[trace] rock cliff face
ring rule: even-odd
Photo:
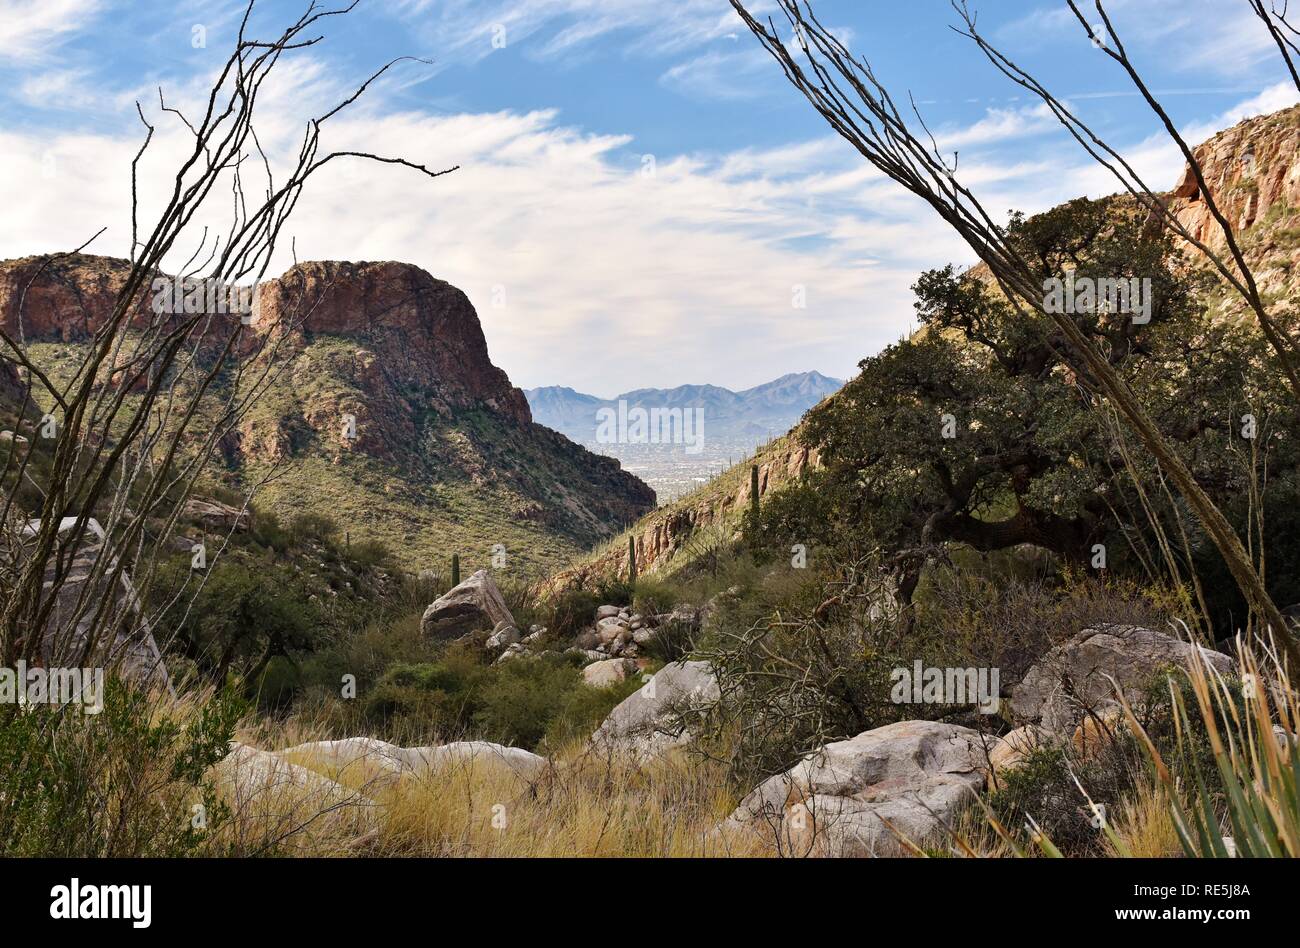
[[[214,316],[206,332],[214,341],[239,331],[235,360],[248,380],[270,367],[273,383],[221,446],[227,480],[233,487],[249,487],[275,467],[276,475],[258,494],[258,503],[288,515],[309,511],[328,514],[354,537],[384,539],[411,568],[443,563],[452,550],[486,552],[499,543],[528,562],[554,562],[610,535],[654,507],[654,492],[612,459],[599,457],[532,421],[526,398],[491,359],[474,306],[460,290],[407,263],[305,262],[260,285],[245,320],[233,312]],[[126,261],[85,255],[0,261],[0,326],[56,364],[77,362],[60,357],[85,343],[108,318],[130,268]],[[142,326],[151,316],[152,286],[144,287],[133,321]],[[0,394],[13,385],[8,370],[0,376]]]
[[[1272,114],[1248,119],[1216,135],[1193,150],[1208,187],[1223,214],[1236,230],[1243,231],[1269,220],[1270,214],[1287,211],[1300,206],[1300,105]],[[1172,193],[1174,211],[1195,238],[1219,251],[1226,246],[1222,233],[1189,166]]]
[[[1194,149],[1207,186],[1233,230],[1273,318],[1294,334],[1300,318],[1296,303],[1300,295],[1300,105],[1271,114],[1248,119],[1220,133]],[[1189,166],[1171,195],[1171,207],[1193,236],[1230,262],[1221,230]],[[1211,300],[1216,317],[1255,324],[1256,319],[1235,291]],[[1188,248],[1196,267],[1210,267],[1207,259]]]
[[[128,261],[112,258],[78,254],[60,258],[36,256],[0,262],[0,324],[13,338],[25,340],[50,339],[77,341],[89,338],[108,316],[129,272]],[[137,319],[145,319],[147,299],[142,297]]]
[[[285,324],[300,343],[321,335],[354,339],[363,346],[358,363],[395,386],[428,388],[435,403],[444,410],[482,406],[524,425],[532,420],[523,391],[512,386],[505,373],[491,363],[477,315],[464,292],[412,265],[394,262],[356,263],[334,262],[300,263],[279,278],[260,284],[252,319],[255,332]]]

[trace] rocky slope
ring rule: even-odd
[[[1290,214],[1300,201],[1300,105],[1278,112],[1245,120],[1192,149],[1206,182],[1220,209],[1235,229],[1246,230]],[[1225,248],[1225,242],[1189,164],[1171,194],[1175,212],[1194,237],[1217,250]]]
[[[467,567],[488,560],[493,546],[501,543],[518,567],[553,564],[608,536],[654,506],[654,492],[611,459],[597,456],[532,421],[526,398],[490,360],[477,315],[463,292],[407,263],[309,262],[261,285],[239,345],[239,362],[258,370],[274,350],[276,381],[222,447],[224,467],[219,476],[231,487],[249,487],[274,470],[277,475],[257,494],[258,503],[286,515],[310,511],[330,515],[354,539],[383,539],[410,568],[444,568],[452,551],[459,551]],[[79,254],[50,263],[36,257],[0,263],[0,324],[56,377],[74,369],[77,353],[107,316],[129,269],[125,261]]]
[[[709,537],[728,539],[734,535],[751,496],[751,467],[757,466],[759,473],[758,491],[761,498],[802,476],[804,472],[820,465],[820,451],[802,442],[800,426],[789,433],[766,444],[744,463],[735,466],[696,490],[642,517],[637,523],[551,579],[551,588],[561,588],[589,576],[626,575],[628,564],[628,537],[632,538],[636,548],[638,571],[642,574],[674,569],[692,560],[692,541]]]
[[[1297,317],[1295,301],[1300,292],[1300,105],[1271,114],[1247,119],[1207,140],[1193,150],[1206,182],[1218,206],[1233,228],[1271,315],[1295,332]],[[1231,264],[1223,235],[1189,166],[1171,194],[1172,209],[1191,234]],[[1208,300],[1218,318],[1237,318],[1252,323],[1256,320],[1236,293],[1225,290]],[[1196,266],[1209,267],[1206,258],[1194,254]]]

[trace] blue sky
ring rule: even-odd
[[[322,173],[302,201],[291,229],[299,258],[402,259],[464,288],[478,307],[494,360],[520,385],[563,384],[604,396],[637,387],[709,382],[743,389],[792,370],[849,376],[859,359],[904,334],[912,324],[910,285],[925,267],[970,262],[970,253],[916,201],[883,180],[819,121],[721,0],[365,0],[351,15],[322,23],[326,41],[289,59],[257,122],[274,155],[293,152],[307,117],[329,106],[386,59],[406,54],[435,60],[398,66],[330,131],[325,146],[366,148],[463,170],[433,182],[398,169],[354,165]],[[0,257],[66,249],[107,225],[91,251],[122,255],[129,230],[127,176],[140,132],[134,101],[155,118],[159,84],[175,104],[194,107],[232,43],[243,3],[0,0],[0,206],[7,208]],[[959,174],[992,209],[1039,210],[1077,194],[1103,195],[1116,187],[1026,98],[949,27],[957,19],[946,0],[820,0],[818,16],[868,59],[897,95],[911,92],[946,146],[960,151]],[[1284,107],[1297,97],[1244,0],[1132,0],[1107,4],[1131,53],[1181,126],[1196,140],[1246,115]],[[984,32],[1126,151],[1157,185],[1173,183],[1181,163],[1119,70],[1090,45],[1062,2],[972,1]],[[145,215],[184,138],[162,120],[146,165]],[[303,8],[293,0],[263,0],[253,20],[265,36]],[[793,308],[793,288],[803,287],[807,308]]]

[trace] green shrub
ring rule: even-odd
[[[291,522],[290,531],[296,541],[313,540],[324,541],[333,539],[341,532],[338,524],[327,515],[312,511],[307,511],[295,515]]]
[[[593,623],[595,611],[601,603],[594,592],[583,589],[571,588],[557,594],[551,603],[547,622],[545,623],[550,631],[561,637],[570,638]]]
[[[548,724],[541,745],[548,751],[558,751],[571,741],[588,738],[617,705],[644,685],[643,679],[635,675],[616,685],[604,688],[594,688],[583,685],[574,688],[569,692]]]
[[[479,697],[479,707],[472,718],[477,730],[484,738],[501,743],[533,749],[539,745],[551,721],[561,715],[571,693],[577,688],[586,687],[576,664],[558,655],[538,659],[518,658],[495,667],[496,673],[485,682]]]
[[[634,590],[633,585],[624,578],[616,577],[602,577],[595,587],[594,591],[598,604],[612,604],[622,606],[631,606]]]
[[[206,838],[229,816],[205,776],[211,767],[225,757],[237,723],[246,706],[230,691],[185,705],[157,708],[145,694],[111,678],[106,685],[103,711],[92,716],[74,708],[0,706],[0,855],[56,857],[174,857],[202,852]],[[196,829],[191,818],[195,805],[202,805],[206,824]]]
[[[271,712],[286,709],[302,687],[302,676],[299,668],[289,657],[277,655],[271,658],[252,687],[259,709],[265,712]]]
[[[632,603],[634,612],[644,615],[668,613],[680,600],[680,594],[673,585],[663,580],[648,576],[643,576],[636,582]]]

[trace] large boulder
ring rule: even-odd
[[[964,806],[973,801],[985,777],[986,758],[982,736],[972,729],[939,722],[915,720],[890,724],[826,746],[804,758],[787,772],[771,777],[748,795],[723,825],[723,832],[756,832],[788,854],[831,856],[892,856],[907,852],[897,833],[919,846],[939,839]]]
[[[1030,669],[1013,692],[1011,710],[1017,720],[1039,724],[1055,734],[1070,737],[1079,721],[1089,714],[1097,714],[1116,705],[1114,679],[1130,703],[1139,704],[1144,690],[1155,675],[1166,668],[1183,666],[1199,652],[1218,672],[1231,675],[1235,666],[1231,657],[1143,627],[1107,624],[1083,630],[1052,649]]]
[[[255,849],[268,840],[287,839],[350,838],[374,828],[377,812],[375,802],[364,794],[311,769],[292,762],[277,754],[234,743],[228,756],[212,768],[210,775],[217,790],[231,811],[234,831],[241,834],[243,844]]]
[[[428,606],[422,617],[421,628],[424,635],[437,638],[453,638],[478,629],[493,629],[503,622],[512,627],[516,625],[500,591],[486,570],[479,570]]]
[[[111,548],[106,549],[106,533],[98,521],[90,517],[79,529],[77,517],[62,518],[58,527],[55,552],[45,564],[45,594],[54,587],[60,567],[66,571],[56,592],[42,633],[36,661],[30,663],[47,668],[71,668],[84,666],[87,650],[91,650],[90,663],[109,670],[138,685],[175,696],[161,653],[128,570],[120,570]],[[30,521],[23,528],[19,542],[12,548],[20,558],[31,555],[30,545],[39,532],[39,521]],[[99,606],[106,602],[108,608],[99,616]]]
[[[998,789],[1000,776],[1021,766],[1029,756],[1040,749],[1052,746],[1055,742],[1053,735],[1039,725],[1029,724],[1006,733],[989,749],[988,758],[990,790]]]
[[[353,737],[337,740],[304,743],[278,752],[278,756],[290,762],[323,774],[350,787],[382,786],[398,779],[403,771],[407,770],[406,751],[402,748],[384,741],[367,737]]]
[[[673,748],[686,744],[691,738],[688,726],[690,716],[711,709],[720,699],[719,687],[709,663],[700,661],[682,661],[667,665],[652,677],[646,685],[617,705],[593,735],[592,742],[595,747],[626,750],[644,761]]]
[[[523,749],[480,740],[455,742],[443,745],[404,749],[402,753],[408,767],[418,773],[439,773],[454,768],[479,768],[511,773],[525,780],[534,780],[547,765],[547,759]]]
[[[636,663],[630,659],[614,658],[594,662],[584,667],[583,672],[584,681],[587,685],[600,688],[611,687],[624,681],[638,669]]]

